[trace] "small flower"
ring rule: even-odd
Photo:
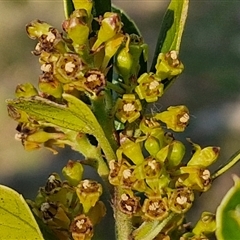
[[[185,186],[193,190],[195,190],[203,192],[207,191],[210,188],[211,184],[211,175],[209,170],[204,168],[201,168],[197,166],[185,166],[180,168],[180,173],[183,174],[179,177],[177,183],[176,181],[176,186]]]
[[[72,222],[71,223],[70,227],[70,231],[74,240],[89,240],[92,238],[93,234],[93,225],[91,221],[87,215],[81,214],[74,218]]]
[[[83,77],[86,69],[86,66],[82,59],[78,56],[80,55],[69,53],[65,53],[67,54],[63,54],[54,65],[54,71],[53,73],[55,78],[59,80],[62,83],[67,83],[78,80],[79,78]]]
[[[77,9],[70,15],[69,19],[65,20],[62,25],[63,29],[67,32],[69,38],[73,41],[73,45],[80,45],[87,44],[88,37],[90,32],[90,29],[88,25],[89,17],[86,10],[84,9]]]
[[[137,212],[139,208],[139,202],[140,198],[135,196],[134,195],[132,192],[128,192],[126,193],[122,193],[121,197],[120,195],[120,200],[118,204],[119,207],[121,211],[130,216],[131,216]]]
[[[137,80],[139,84],[135,89],[140,99],[144,99],[148,102],[154,102],[158,100],[158,97],[162,96],[163,94],[164,85],[159,81],[162,80],[158,78],[152,73],[144,73]]]
[[[85,89],[91,93],[91,94],[98,95],[101,91],[105,89],[106,85],[106,81],[105,77],[103,73],[97,70],[90,70],[84,75],[85,79],[83,84]]]
[[[77,185],[80,181],[82,179],[83,171],[84,170],[82,164],[79,162],[75,162],[71,160],[69,160],[67,164],[62,170],[63,175],[68,181],[71,186],[77,186]]]
[[[140,112],[142,109],[141,103],[140,103],[139,99],[135,99],[135,95],[133,94],[124,94],[122,99],[118,99],[116,103],[116,116],[120,121],[124,123],[127,121],[130,123],[134,121],[140,116]]]
[[[142,208],[142,210],[146,218],[152,220],[156,220],[161,221],[168,216],[169,212],[168,203],[166,198],[158,197],[150,197],[145,199]]]
[[[92,47],[91,51],[96,51],[100,46],[103,42],[104,43],[112,38],[118,33],[120,32],[122,25],[121,20],[118,14],[116,13],[110,12],[106,12],[103,17],[103,18],[100,22],[101,25],[97,36],[97,40],[96,41]]]
[[[169,209],[176,213],[181,214],[187,212],[191,207],[194,200],[194,195],[193,191],[188,188],[184,187],[182,188],[172,189],[170,192],[168,199],[168,201]]]
[[[180,132],[184,131],[186,127],[188,124],[190,116],[189,117],[189,112],[186,106],[182,105],[178,106],[170,106],[167,110],[167,111],[162,112],[155,115],[154,118],[163,122],[166,124],[168,129],[172,129],[173,131]]]
[[[52,194],[57,192],[61,189],[62,185],[62,182],[58,174],[57,173],[53,173],[49,176],[44,188],[44,192],[48,194]]]
[[[176,51],[173,50],[167,53],[160,53],[158,57],[156,67],[155,65],[156,71],[156,75],[162,80],[166,79],[170,79],[178,75],[183,71],[184,67],[182,63],[178,60],[178,56]]]
[[[102,186],[98,183],[95,181],[85,179],[80,182],[76,188],[76,192],[81,204],[83,205],[84,212],[87,213],[90,209],[91,207],[95,206],[95,205],[102,193]]]

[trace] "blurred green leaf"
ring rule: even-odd
[[[185,22],[187,17],[188,7],[189,0],[172,0],[168,7],[163,20],[156,47],[152,64],[151,69],[154,72],[157,60],[159,53],[167,53],[168,51],[175,50],[179,52],[182,35],[184,28]]]
[[[0,185],[0,239],[13,239],[18,240],[23,239],[27,239],[44,240],[39,228],[32,213],[24,199],[21,195],[12,189],[2,185]]]
[[[234,185],[227,193],[222,200],[222,201],[217,209],[216,216],[216,223],[217,225],[216,236],[218,240],[228,240],[239,239],[240,233],[240,180],[235,174],[234,179]]]

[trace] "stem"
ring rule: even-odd
[[[236,164],[240,159],[240,150],[238,150],[235,154],[231,156],[227,163],[224,165],[220,166],[218,170],[217,169],[213,175],[212,173],[212,177],[213,181],[215,179],[228,170]]]
[[[116,187],[115,189],[114,208],[115,226],[115,235],[117,240],[127,240],[131,234],[132,230],[132,223],[131,218],[119,210],[118,203],[122,193],[122,191],[121,187]]]

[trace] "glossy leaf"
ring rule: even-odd
[[[23,239],[42,240],[44,239],[42,235],[34,217],[30,209],[22,196],[14,190],[0,184],[0,239],[13,239],[18,240]]]
[[[154,72],[157,60],[159,53],[166,53],[169,51],[174,50],[179,51],[183,31],[185,23],[187,17],[188,5],[189,0],[172,0],[168,7],[163,20],[156,47],[152,64],[151,69],[152,72]]]
[[[114,154],[108,142],[102,129],[94,115],[89,107],[85,103],[73,96],[68,94],[63,94],[63,98],[67,101],[67,105],[58,104],[49,100],[37,96],[30,98],[18,98],[20,99],[7,100],[8,106],[12,107],[18,110],[26,112],[29,116],[38,121],[41,121],[45,123],[49,123],[57,126],[72,130],[77,132],[81,132],[89,134],[94,135],[105,153],[107,158],[109,157],[110,159],[114,158]]]
[[[218,240],[228,240],[239,239],[240,233],[240,179],[236,176],[234,176],[234,186],[227,192],[217,210],[216,215],[216,223],[217,225],[216,236]]]

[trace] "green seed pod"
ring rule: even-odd
[[[166,79],[170,79],[178,75],[180,75],[184,68],[183,64],[178,60],[177,52],[175,51],[171,51],[167,53],[160,53],[158,57],[156,67],[155,65],[156,71],[156,75],[162,80]]]
[[[40,74],[38,86],[40,91],[44,93],[52,96],[56,98],[61,98],[62,96],[63,90],[62,83],[61,83],[56,79],[54,77],[51,73],[47,72],[46,72],[41,75]]]
[[[176,132],[183,132],[188,124],[190,116],[189,115],[189,111],[186,106],[182,105],[178,105],[180,106],[170,106],[166,111],[159,113],[157,113],[154,117],[154,118],[163,122],[166,124],[168,129],[171,129]]]
[[[216,219],[215,214],[213,214],[209,212],[203,212],[200,219],[196,224],[192,231],[195,235],[199,236],[203,234],[203,235],[208,236],[214,233],[216,229]]]
[[[192,142],[191,143],[194,148],[194,153],[192,157],[189,161],[187,165],[190,166],[196,166],[207,167],[214,163],[217,159],[220,151],[220,148],[218,147],[206,147],[202,149],[201,148],[199,145]]]
[[[129,83],[128,82],[132,72],[132,68],[134,61],[132,56],[129,50],[128,46],[124,47],[116,54],[116,60],[115,65],[118,72],[123,78],[125,83]]]
[[[125,123],[127,121],[130,123],[134,121],[140,116],[140,111],[142,110],[141,101],[140,103],[139,99],[135,99],[135,95],[133,94],[124,94],[121,100],[120,98],[119,98],[116,103],[116,117],[123,123]]]
[[[73,45],[82,45],[87,44],[88,36],[89,38],[90,29],[88,25],[88,22],[89,18],[86,10],[84,9],[77,9],[71,14],[70,18],[64,21],[63,24],[63,28],[67,33],[69,38],[73,41]]]
[[[99,29],[96,42],[94,44],[91,49],[92,51],[96,51],[100,46],[103,42],[104,43],[112,38],[118,33],[121,31],[122,24],[119,15],[116,13],[110,12],[106,12],[103,17],[103,18],[100,23],[101,23],[100,29]]]
[[[150,197],[145,199],[143,204],[142,209],[143,212],[145,217],[150,220],[156,220],[161,221],[166,218],[169,214],[169,212],[168,203],[166,198],[158,197]]]
[[[95,181],[84,179],[86,180],[83,180],[77,185],[76,190],[77,195],[83,207],[84,213],[87,213],[91,208],[91,207],[95,206],[95,205],[102,193],[102,186],[98,183]]]
[[[26,97],[26,98],[38,95],[38,92],[36,88],[30,83],[24,83],[26,84],[21,84],[17,85],[15,92],[15,95],[17,98],[22,97]]]
[[[181,162],[185,154],[185,147],[182,142],[175,140],[170,143],[169,150],[167,158],[168,159],[167,164],[168,169],[171,169],[178,166]]]
[[[144,143],[144,146],[146,150],[147,150],[150,155],[154,157],[159,151],[160,149],[159,141],[154,137],[150,135],[150,137],[149,135]]]
[[[137,93],[140,99],[144,99],[148,102],[154,102],[158,100],[158,97],[161,97],[163,94],[164,85],[160,82],[160,79],[156,77],[153,73],[144,73],[137,80],[139,84],[135,89],[136,93]]]
[[[69,160],[66,166],[62,169],[62,173],[63,175],[67,180],[71,186],[77,186],[81,180],[82,178],[83,172],[84,170],[82,164],[79,162],[75,162],[71,160]]]
[[[194,200],[194,192],[188,188],[184,187],[183,188],[171,189],[168,193],[168,201],[169,209],[174,212],[180,214],[182,214],[188,211],[191,207]]]

